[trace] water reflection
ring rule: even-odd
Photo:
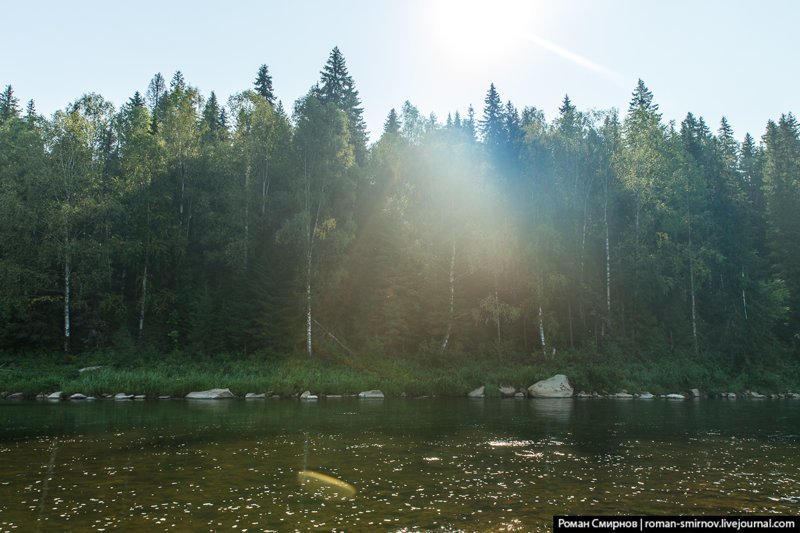
[[[0,404],[0,529],[84,530],[91,529],[153,530],[270,529],[430,530],[441,529],[549,531],[552,514],[660,513],[665,514],[796,513],[800,480],[800,459],[795,452],[800,441],[800,406],[787,402],[637,402],[546,400],[468,402],[455,400],[361,402],[346,399],[307,405],[292,401],[270,402],[97,402],[90,405]],[[305,468],[358,487],[358,496],[350,501],[322,500],[299,489],[297,473]]]

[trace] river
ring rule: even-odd
[[[304,402],[293,400],[26,402],[0,401],[0,530],[249,531],[333,530],[366,531],[463,530],[550,531],[553,514],[799,514],[800,506],[800,402],[789,400],[518,400],[418,399],[359,400],[350,398]],[[306,469],[326,474],[356,487],[356,497],[348,499],[327,499],[300,486],[297,472]]]

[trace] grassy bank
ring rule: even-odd
[[[763,393],[800,391],[800,364],[779,360],[766,364],[747,366],[734,373],[714,358],[673,357],[655,362],[622,357],[599,359],[591,354],[573,353],[551,358],[479,358],[457,354],[442,358],[395,359],[388,357],[323,357],[312,359],[299,355],[277,357],[260,354],[245,357],[228,355],[199,359],[180,354],[158,355],[92,353],[65,360],[63,354],[0,358],[0,392],[22,392],[28,397],[60,390],[68,394],[79,392],[89,395],[123,392],[136,394],[182,396],[191,391],[229,387],[237,396],[252,392],[268,392],[288,396],[307,390],[323,394],[351,394],[370,389],[379,389],[389,396],[410,395],[462,396],[479,385],[487,385],[487,395],[495,394],[499,385],[525,387],[557,373],[566,374],[576,391],[616,392],[623,389],[633,392],[649,391],[653,393],[676,392],[697,388],[709,392],[756,390]],[[92,365],[106,365],[101,369],[80,373],[78,369]]]

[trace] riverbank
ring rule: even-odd
[[[22,393],[27,398],[58,391],[98,396],[123,392],[151,397],[163,396],[182,397],[192,391],[226,387],[237,395],[268,392],[285,397],[295,396],[306,389],[322,395],[351,394],[378,388],[390,397],[429,395],[459,397],[484,384],[487,396],[498,396],[500,385],[523,389],[538,381],[558,373],[567,375],[574,390],[611,394],[624,390],[631,393],[648,392],[659,394],[699,390],[706,394],[753,391],[768,395],[800,391],[800,364],[785,361],[773,362],[772,366],[749,366],[734,374],[712,359],[675,357],[655,362],[621,358],[597,359],[584,354],[566,354],[550,359],[493,359],[463,356],[429,360],[367,357],[323,357],[312,359],[299,355],[277,357],[264,354],[194,358],[182,354],[144,355],[94,353],[65,360],[63,355],[43,355],[0,359],[0,393]]]

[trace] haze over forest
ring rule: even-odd
[[[565,353],[586,353],[598,359],[627,355],[646,360],[677,358],[713,359],[731,370],[798,359],[800,349],[800,128],[792,113],[765,118],[765,130],[737,139],[726,120],[713,125],[690,113],[679,123],[663,121],[655,96],[641,80],[633,87],[628,110],[583,111],[565,95],[557,116],[548,122],[535,103],[504,101],[501,87],[488,86],[481,109],[454,109],[445,117],[425,116],[409,101],[387,112],[384,128],[369,145],[357,86],[340,51],[334,47],[315,85],[289,109],[276,101],[268,66],[257,69],[253,86],[223,102],[176,73],[168,80],[156,73],[144,95],[136,91],[120,109],[91,91],[47,118],[7,84],[0,99],[0,347],[11,353],[117,351],[131,354],[178,351],[196,355],[304,353],[312,358],[344,354],[451,361],[460,358],[560,358]]]

